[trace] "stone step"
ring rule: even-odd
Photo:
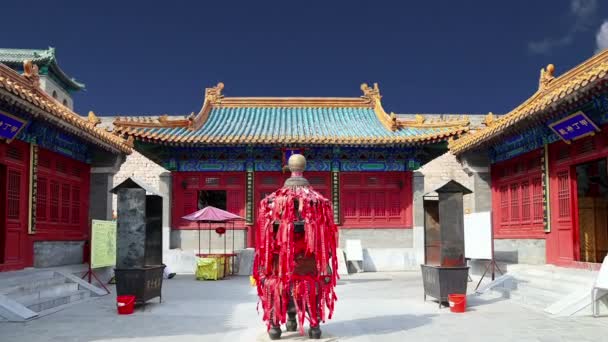
[[[511,267],[510,273],[522,277],[540,277],[549,280],[562,281],[571,284],[578,284],[582,285],[593,284],[593,283],[597,276],[597,272],[593,271],[573,269],[561,268],[549,265],[532,267],[533,266],[515,265]]]
[[[66,294],[72,293],[78,290],[79,286],[77,283],[67,282],[63,278],[63,282],[45,287],[39,288],[32,290],[21,292],[19,292],[14,295],[8,297],[20,303],[30,302],[39,298],[52,297],[60,297]]]
[[[577,281],[569,281],[558,279],[547,278],[539,274],[533,275],[511,274],[516,280],[510,285],[514,289],[520,289],[533,288],[550,291],[560,295],[565,295],[581,289],[588,289],[590,290],[593,284],[593,280],[587,278],[585,282]]]
[[[509,299],[514,302],[532,308],[536,310],[543,310],[558,300],[558,297],[549,292],[537,291],[530,291],[522,292],[498,287],[492,289],[492,293],[493,292],[501,294],[503,298]]]
[[[56,272],[52,271],[18,271],[16,272],[7,272],[4,274],[0,274],[0,293],[4,293],[26,284],[36,283],[36,282],[58,277],[59,276]]]
[[[35,312],[40,312],[58,307],[63,305],[67,305],[72,303],[86,299],[90,296],[90,292],[86,290],[77,290],[67,294],[61,296],[41,297],[35,300],[28,302],[21,303],[29,309]]]
[[[22,295],[25,295],[38,292],[42,289],[66,283],[65,277],[58,275],[48,278],[30,279],[23,283],[2,289],[0,289],[0,293],[12,298],[18,297]]]

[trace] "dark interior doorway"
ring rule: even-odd
[[[604,257],[608,252],[608,172],[606,159],[601,159],[591,162],[582,164],[575,166],[577,181],[578,222],[579,232],[578,237],[579,253],[579,261],[597,263],[601,263]]]
[[[227,210],[227,192],[224,190],[202,190],[198,192],[198,210],[208,206],[212,206],[219,209]]]

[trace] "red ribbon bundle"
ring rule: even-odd
[[[333,219],[333,212],[330,201],[310,187],[283,187],[262,200],[259,207],[256,229],[256,251],[254,261],[253,275],[256,281],[258,294],[263,311],[263,320],[267,322],[268,329],[286,322],[289,299],[292,295],[297,314],[296,316],[302,335],[305,318],[309,320],[311,326],[316,326],[321,322],[325,322],[326,315],[331,319],[337,297],[334,291],[338,278],[336,250],[338,242],[338,231]],[[298,274],[294,272],[297,264],[295,256],[301,254],[314,257],[316,269],[313,274]],[[304,220],[303,241],[296,241],[294,231],[294,222]],[[275,235],[274,226],[278,222],[278,229]]]

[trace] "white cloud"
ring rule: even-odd
[[[576,34],[582,32],[589,30],[591,22],[592,23],[598,8],[598,0],[571,0],[570,5],[570,10],[571,24],[563,35],[556,37],[546,37],[546,38],[528,43],[528,50],[533,53],[538,54],[544,54],[548,53],[555,48],[566,46],[572,43]]]
[[[608,48],[608,20],[605,20],[601,26],[596,34],[596,53]]]
[[[571,9],[572,13],[576,16],[585,17],[593,14],[593,13],[597,8],[597,0],[571,0]]]

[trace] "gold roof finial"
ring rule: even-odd
[[[423,124],[425,122],[425,118],[424,115],[418,114],[416,114],[415,117],[415,122],[418,124]]]
[[[94,127],[101,123],[101,120],[97,117],[93,111],[89,111],[87,118],[88,123]]]
[[[222,98],[223,98],[222,91],[224,87],[224,83],[220,82],[214,87],[208,88],[206,88],[205,93],[205,97],[208,102],[212,104],[218,104],[220,103]]]
[[[539,82],[539,90],[541,91],[545,89],[553,79],[555,79],[554,73],[555,71],[555,66],[552,64],[548,64],[546,68],[541,68]]]
[[[363,97],[372,100],[379,100],[381,97],[379,89],[378,83],[373,83],[373,88],[371,87],[366,83],[362,83],[360,87],[363,93]]]

